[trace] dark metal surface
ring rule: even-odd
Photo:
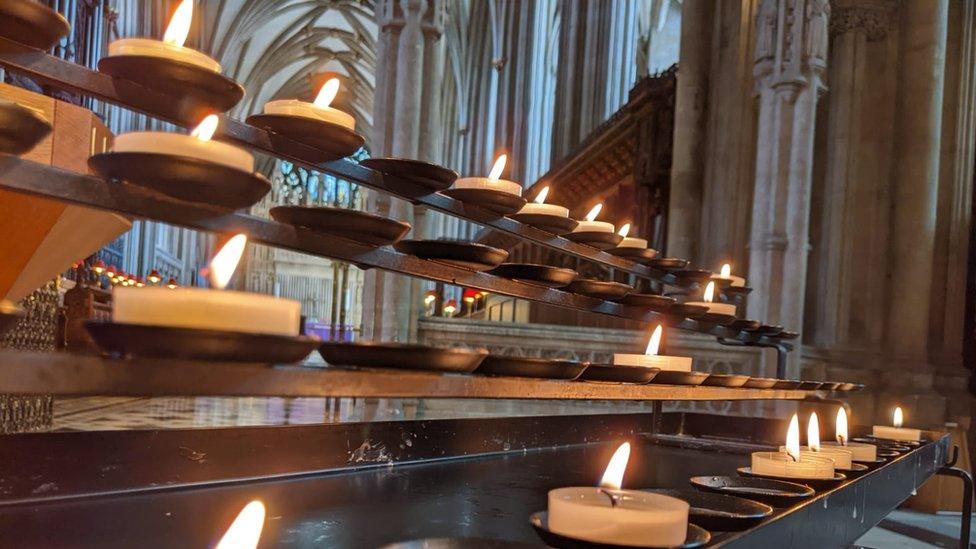
[[[617,301],[633,291],[633,287],[628,285],[612,281],[607,281],[592,279],[582,279],[578,278],[565,287],[565,291],[597,298]]]
[[[412,159],[371,157],[360,161],[360,165],[393,176],[388,183],[391,189],[399,189],[396,183],[403,179],[412,184],[399,190],[394,194],[415,198],[429,194],[449,188],[459,176],[457,172],[432,163]],[[417,186],[422,187],[426,192],[418,194]]]
[[[0,5],[0,36],[16,41],[41,50],[47,50],[57,45],[60,39],[68,34],[70,30],[70,26],[67,20],[56,11],[40,2],[31,0],[4,0]]]
[[[200,111],[223,112],[230,110],[244,97],[245,89],[234,80],[214,71],[193,64],[162,57],[137,55],[118,55],[102,57],[98,64],[99,71],[120,80],[131,82],[143,87],[152,89],[170,97],[183,104],[186,110]],[[124,86],[119,89],[120,99],[127,103],[140,101],[136,91]],[[196,125],[202,120],[203,116],[189,122]]]
[[[280,222],[303,227],[326,234],[343,236],[351,240],[375,246],[382,246],[392,244],[404,237],[412,226],[408,223],[350,209],[324,206],[277,206],[270,209],[269,213],[273,219]]]
[[[498,217],[507,214],[518,212],[527,202],[522,196],[494,189],[476,188],[458,188],[452,187],[441,192],[445,195],[461,202],[467,212],[469,206],[475,206],[477,210],[484,210]]]
[[[352,366],[356,367],[419,370],[425,370],[462,373],[469,373],[474,371],[488,355],[487,349],[439,348],[414,344],[379,342],[358,342],[354,343],[336,342],[323,342],[319,347],[319,352],[328,363],[334,366]]]
[[[313,160],[320,162],[340,159],[353,155],[365,144],[365,138],[354,131],[338,124],[301,116],[269,114],[256,114],[247,118],[248,124],[285,137],[321,152]],[[277,136],[272,135],[272,140]]]
[[[553,288],[560,288],[569,285],[577,276],[577,272],[571,269],[539,264],[521,263],[503,263],[491,271],[491,274],[502,277]]]
[[[474,242],[441,239],[421,240],[410,239],[399,242],[395,247],[397,251],[425,259],[433,260],[466,269],[481,271],[492,269],[507,259],[510,252],[505,250]]]
[[[588,367],[588,363],[580,363],[579,361],[529,357],[514,357],[494,355],[489,355],[481,364],[476,372],[481,375],[492,375],[572,380],[576,379]]]
[[[629,383],[644,384],[650,382],[654,377],[660,373],[660,369],[640,366],[632,366],[616,364],[590,364],[583,372],[579,379],[585,381],[615,383]]]

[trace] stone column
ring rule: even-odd
[[[756,290],[750,295],[749,316],[773,324],[781,324],[792,330],[802,330],[809,232],[809,212],[816,108],[819,96],[824,89],[822,74],[826,66],[830,7],[826,0],[762,0],[757,15],[755,76],[759,101],[759,117],[756,168],[750,248],[749,281]],[[790,375],[798,375],[800,352],[791,354]]]
[[[709,63],[711,47],[710,32],[715,5],[712,0],[685,0],[681,13],[681,38],[676,90],[675,125],[670,190],[667,219],[668,223],[666,246],[668,255],[673,257],[698,258],[698,240],[702,207],[704,164],[702,160],[705,155]]]

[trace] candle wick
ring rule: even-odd
[[[609,498],[612,508],[616,507],[618,503],[617,497],[607,490],[603,488],[600,488],[599,491],[604,494]]]

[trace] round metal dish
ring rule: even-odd
[[[538,549],[539,545],[502,540],[482,538],[425,538],[394,543],[383,546],[379,549]]]
[[[587,364],[572,360],[520,357],[514,357],[490,355],[481,364],[475,373],[486,375],[573,380],[579,377],[582,372],[587,368]]]
[[[708,372],[700,372],[690,371],[692,372],[664,370],[651,380],[651,383],[658,384],[676,385],[697,386],[702,384],[710,375]]]
[[[341,125],[305,117],[274,114],[256,114],[250,116],[246,119],[247,124],[278,134],[298,143],[308,146],[316,151],[315,155],[304,160],[316,162],[335,160],[353,155],[365,144],[365,138],[353,130]]]
[[[7,300],[2,300],[0,303],[0,336],[10,329],[26,316],[25,310],[21,307]]]
[[[802,483],[811,487],[817,490],[825,490],[833,487],[847,479],[845,474],[835,471],[834,477],[830,479],[810,479],[806,478],[800,479],[788,478],[757,474],[752,471],[752,467],[738,467],[737,472],[741,476],[760,478]]]
[[[794,339],[798,337],[800,333],[790,331],[782,330],[778,335],[779,338],[787,340]]]
[[[439,348],[413,344],[374,342],[342,343],[337,342],[323,342],[319,347],[319,352],[330,366],[343,366],[416,370],[428,370],[461,373],[472,373],[488,355],[487,349]]]
[[[697,476],[690,479],[691,484],[701,490],[741,497],[762,502],[779,507],[791,506],[816,494],[811,487],[799,483],[754,477],[750,478],[727,476]]]
[[[232,109],[243,97],[245,92],[243,87],[233,80],[219,73],[192,64],[159,57],[134,55],[105,56],[98,62],[98,70],[117,78],[134,82],[147,89],[151,89],[164,95],[179,99],[185,106],[187,111],[197,111],[202,116],[205,111],[222,113]],[[140,98],[128,95],[139,93],[138,89],[134,88],[130,90],[120,86],[117,90],[124,101],[138,104]]]
[[[645,384],[651,381],[656,375],[660,373],[660,369],[638,366],[631,366],[607,364],[589,364],[579,377],[578,380],[598,382],[629,383]]]
[[[710,374],[701,384],[705,386],[727,387],[732,388],[742,387],[749,381],[750,376],[746,375],[726,374]]]
[[[129,324],[98,321],[86,321],[85,326],[94,341],[105,354],[121,357],[159,358],[230,362],[275,364],[292,363],[304,360],[320,343],[319,339],[305,336],[286,336],[212,330]]]
[[[565,536],[551,532],[548,528],[548,511],[541,511],[531,514],[530,522],[538,535],[547,546],[557,549],[632,549],[639,546],[621,545],[597,543]],[[710,541],[711,537],[709,531],[689,522],[687,536],[684,544],[673,548],[689,549],[703,546]]]
[[[465,204],[469,204],[500,215],[512,214],[519,211],[527,202],[525,198],[507,192],[489,189],[465,189],[450,188],[440,192]]]
[[[876,460],[870,461],[854,460],[856,463],[864,465],[870,470],[872,470],[882,465],[887,462],[887,459],[881,458],[877,458]]]
[[[674,271],[675,276],[681,281],[688,283],[693,282],[704,282],[709,280],[714,275],[711,271],[699,269],[683,269]]]
[[[876,453],[876,457],[888,459],[895,458],[901,455],[900,452],[879,447]]]
[[[613,300],[621,299],[634,290],[633,286],[611,281],[604,281],[592,279],[580,279],[578,278],[562,289],[568,292],[583,295],[600,299]]]
[[[688,265],[689,261],[684,259],[674,258],[654,258],[647,261],[645,264],[650,267],[668,271],[676,271],[684,269]]]
[[[666,311],[668,315],[685,318],[697,319],[708,313],[708,307],[706,306],[692,305],[680,303],[676,304]]]
[[[304,227],[317,232],[344,237],[354,241],[375,246],[382,246],[392,244],[402,239],[411,228],[410,224],[354,210],[323,206],[278,206],[270,209],[270,216],[277,221],[292,225]]]
[[[523,223],[557,235],[562,235],[570,232],[578,226],[578,221],[567,217],[553,215],[533,213],[515,213],[508,216],[511,218]]]
[[[627,258],[639,263],[645,264],[656,256],[658,252],[655,250],[648,248],[620,247],[616,247],[607,250],[607,253],[620,257]]]
[[[758,330],[761,326],[761,322],[756,320],[744,319],[737,319],[728,325],[731,329],[754,332]]]
[[[737,531],[746,529],[755,525],[773,513],[773,508],[769,505],[748,499],[725,494],[705,492],[688,489],[654,489],[649,491],[666,495],[687,501],[690,505],[689,520],[695,524],[708,530],[719,531]]]
[[[508,256],[508,251],[476,243],[450,240],[402,240],[393,246],[397,251],[422,258],[477,271],[483,271],[491,269],[502,263]]]
[[[554,288],[564,287],[571,283],[576,277],[577,273],[570,269],[536,264],[514,263],[504,263],[489,272],[493,275]]]
[[[759,327],[758,332],[763,335],[768,336],[775,336],[783,331],[783,327],[776,325],[766,325],[764,324]]]
[[[772,378],[750,377],[743,386],[747,388],[760,389],[770,389],[774,387],[779,380]]]
[[[802,382],[797,380],[777,380],[773,388],[779,390],[794,390],[800,388]]]
[[[800,385],[799,385],[798,389],[806,391],[818,390],[824,383],[817,381],[801,381]]]
[[[358,162],[363,166],[405,180],[411,184],[409,187],[396,180],[386,180],[385,184],[391,190],[402,196],[410,198],[416,198],[444,190],[450,187],[458,177],[457,173],[451,170],[435,164],[418,160],[402,158],[368,158]]]
[[[753,288],[749,287],[741,286],[726,286],[721,288],[721,292],[731,299],[737,297],[743,297],[747,295],[752,292]]]
[[[669,297],[655,294],[631,293],[619,300],[623,304],[636,307],[646,307],[656,311],[666,311],[672,308],[676,303],[676,299]]]
[[[721,325],[730,325],[736,321],[736,317],[734,315],[715,313],[707,312],[695,318],[698,322],[711,323]]]
[[[32,0],[6,0],[0,3],[0,36],[31,47],[42,50],[49,50],[70,32],[70,26],[68,21],[56,11],[39,2]]]
[[[837,469],[849,478],[856,478],[866,473],[870,470],[866,464],[853,462],[851,469]]]
[[[271,190],[271,185],[262,175],[243,171],[219,164],[184,156],[150,153],[116,153],[110,152],[90,156],[88,166],[102,177],[126,181],[131,184],[150,189],[180,200],[219,206],[235,210],[252,206]]]
[[[568,232],[564,237],[574,242],[588,245],[603,250],[608,250],[617,246],[623,239],[621,235],[611,232],[589,231]]]
[[[52,126],[44,117],[25,107],[9,101],[0,100],[0,153],[20,155],[29,151],[51,133]],[[9,4],[32,3],[34,2],[6,2]]]

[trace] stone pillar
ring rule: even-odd
[[[755,290],[749,299],[749,316],[773,324],[781,324],[792,330],[802,330],[809,232],[809,213],[816,106],[823,87],[822,74],[826,66],[830,7],[826,0],[762,0],[757,16],[755,77],[759,99],[759,121],[751,235],[749,280]],[[790,375],[798,375],[800,352],[791,354]]]
[[[667,255],[673,257],[698,258],[698,242],[702,204],[706,131],[709,64],[712,41],[703,38],[709,36],[715,4],[712,0],[685,0],[681,14],[681,38],[676,90],[675,125],[670,190],[667,219],[668,223],[666,246]]]

